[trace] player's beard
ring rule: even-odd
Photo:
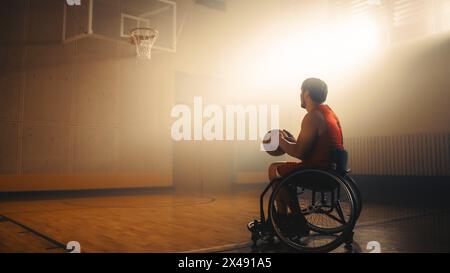
[[[300,98],[301,102],[301,108],[306,109],[306,105],[304,97],[304,94],[302,93]]]

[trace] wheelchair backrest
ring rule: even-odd
[[[345,149],[333,149],[331,152],[331,161],[332,163],[331,168],[337,171],[338,172],[345,172],[347,171],[348,153]]]

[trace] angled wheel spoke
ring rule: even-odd
[[[338,200],[337,203],[336,210],[338,214],[341,219],[341,222],[342,220],[345,224],[345,217],[342,211],[341,204],[340,200],[339,202]]]
[[[345,220],[345,219],[342,218],[340,219],[333,215],[329,213],[325,213],[325,215],[326,215],[330,218],[342,224],[342,225],[346,225],[347,224]]]

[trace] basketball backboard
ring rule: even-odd
[[[163,0],[81,0],[81,5],[64,5],[63,32],[62,37],[64,44],[88,37],[102,39],[106,39],[114,41],[129,42],[130,35],[130,31],[135,28],[148,27],[158,30],[159,36],[152,49],[174,52],[176,51],[176,29],[177,7],[175,1]]]

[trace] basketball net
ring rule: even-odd
[[[156,30],[151,28],[136,28],[130,31],[131,43],[136,46],[136,54],[139,59],[144,59],[151,60],[151,54],[152,48],[160,33]]]

